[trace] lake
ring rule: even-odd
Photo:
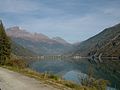
[[[120,68],[116,68],[116,61],[115,64],[111,63],[108,64],[109,60],[104,60],[107,61],[103,63],[99,63],[93,62],[93,61],[89,59],[90,60],[83,58],[85,59],[81,59],[77,60],[68,58],[66,59],[56,59],[52,60],[54,59],[41,60],[37,60],[34,62],[33,62],[29,65],[31,69],[32,69],[38,72],[48,72],[54,74],[55,74],[62,77],[66,80],[70,80],[76,83],[80,83],[80,78],[82,78],[86,77],[90,70],[92,73],[94,78],[99,78],[99,79],[101,78],[107,80],[109,80],[111,88],[112,87],[116,87],[120,89],[120,74],[118,70]],[[114,66],[111,66],[112,65]]]

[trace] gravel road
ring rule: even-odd
[[[0,86],[1,90],[58,90],[58,89],[53,87],[49,85],[44,84],[41,82],[36,80],[36,79],[28,77],[16,72],[11,71],[7,69],[0,67]]]

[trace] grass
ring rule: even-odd
[[[34,78],[38,80],[42,81],[42,83],[51,85],[57,88],[65,90],[63,89],[67,90],[71,89],[70,90],[72,89],[71,84],[72,86],[75,85],[71,83],[71,82],[63,80],[59,77],[58,76],[46,73],[39,73],[32,70],[28,68],[23,69],[22,67],[22,69],[14,67],[9,66],[5,66],[5,65],[1,67],[17,72],[32,78]]]

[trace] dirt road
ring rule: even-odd
[[[33,78],[28,77],[23,75],[16,72],[11,71],[3,68],[1,66],[0,69],[0,86],[1,90],[58,90],[58,89],[53,87],[49,85],[43,84],[42,82],[38,81]]]

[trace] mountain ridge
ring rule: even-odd
[[[23,29],[21,29],[17,26],[15,26],[13,27],[7,28],[6,31],[7,33],[10,37],[21,38],[28,40],[31,40],[29,39],[36,41],[36,42],[39,41],[47,41],[52,40],[63,44],[67,43],[65,44],[71,44],[69,43],[62,38],[60,37],[56,37],[50,38],[47,36],[41,33],[38,33],[34,32],[36,33],[31,33]]]
[[[52,39],[63,44],[71,44],[67,42],[67,41],[60,37],[53,37]]]
[[[118,24],[113,26],[105,29],[101,32],[94,36],[80,43],[77,47],[78,51],[77,49],[74,53],[74,55],[79,54],[81,56],[90,56],[96,54],[100,49],[101,48],[103,47],[108,43],[119,34],[120,34],[120,23]],[[102,50],[103,52],[105,51],[103,50]]]
[[[25,30],[23,30],[18,27],[14,27],[6,29],[6,31],[9,37],[11,37],[12,40],[18,44],[21,44],[19,45],[23,46],[28,49],[34,52],[38,52],[36,53],[42,55],[46,54],[44,55],[54,54],[52,55],[57,54],[63,54],[64,52],[68,52],[72,47],[72,45],[68,43],[68,42],[61,38],[58,39],[60,40],[53,38],[55,39],[52,39],[47,36],[40,33],[39,34],[37,33],[31,34],[33,33],[28,32]]]

